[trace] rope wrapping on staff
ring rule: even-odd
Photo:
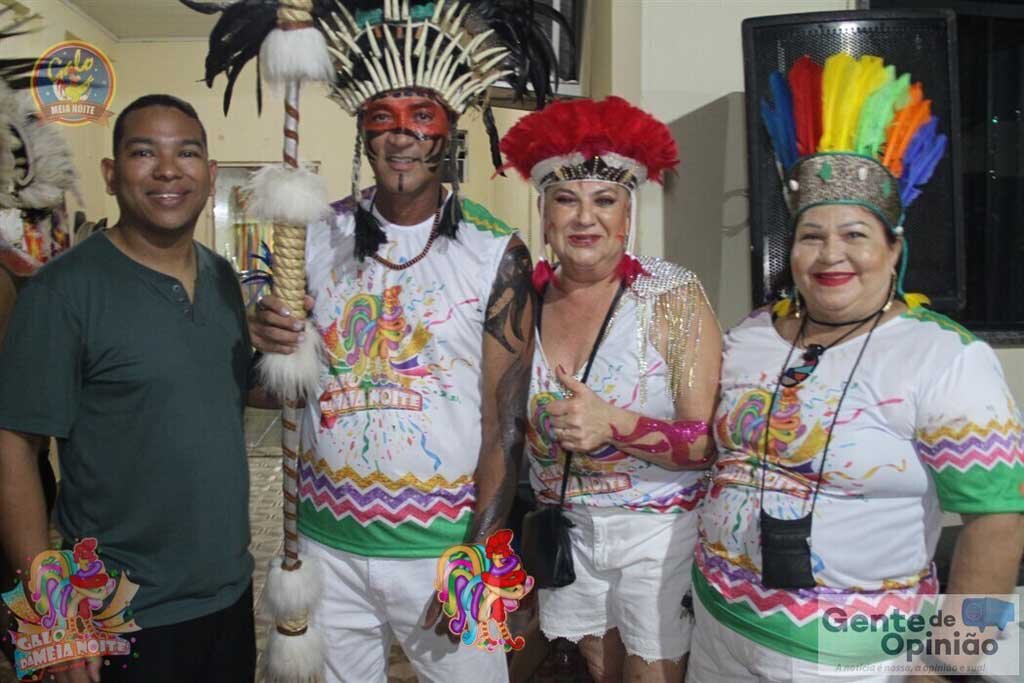
[[[282,452],[284,555],[281,566],[286,571],[295,571],[303,566],[298,554],[298,534],[297,530],[298,506],[298,468],[301,434],[299,428],[301,416],[301,405],[295,402],[285,402],[282,413]]]
[[[289,572],[299,568],[297,523],[298,509],[298,454],[301,447],[301,433],[299,428],[301,417],[300,403],[286,400],[283,408],[282,423],[283,514],[284,520],[284,556],[282,568]],[[305,320],[306,314],[303,302],[306,287],[305,260],[306,226],[274,223],[274,256],[273,275],[275,287],[279,296],[297,319]],[[300,119],[298,105],[300,85],[296,80],[286,83],[283,158],[284,164],[292,169],[298,169],[298,125]]]
[[[300,320],[306,320],[306,312],[303,303],[306,288],[305,263],[306,226],[275,222],[274,227],[274,253],[273,280],[277,293],[291,311],[293,316]],[[298,104],[300,86],[298,82],[291,81],[286,84],[283,161],[285,165],[294,170],[298,170],[298,126],[300,118]]]

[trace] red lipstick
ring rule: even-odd
[[[855,277],[855,273],[843,272],[830,272],[826,273],[818,273],[813,275],[816,282],[821,285],[829,287],[835,287],[843,285],[849,282]]]

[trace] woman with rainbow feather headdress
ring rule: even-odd
[[[945,593],[1012,593],[1024,544],[1024,454],[1020,416],[992,349],[952,321],[924,307],[928,298],[903,292],[907,255],[904,211],[919,195],[945,151],[946,141],[921,85],[875,56],[829,56],[823,67],[806,56],[771,78],[772,103],[762,101],[762,114],[775,150],[790,211],[793,243],[789,256],[794,288],[772,307],[757,310],[725,336],[720,401],[713,424],[720,453],[702,510],[693,581],[697,624],[688,674],[689,681],[893,680],[884,667],[863,668],[907,653],[882,649],[884,632],[845,629],[842,616],[931,613],[940,584],[933,561],[944,511],[965,517]],[[942,651],[924,664],[966,664]],[[945,602],[942,612],[961,614]]]

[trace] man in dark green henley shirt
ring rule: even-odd
[[[240,289],[231,265],[192,239],[196,223],[212,191],[217,163],[208,159],[205,130],[191,105],[164,94],[139,98],[121,112],[114,129],[114,157],[101,163],[108,192],[117,196],[121,219],[111,229],[95,234],[44,267],[21,289],[0,357],[0,531],[7,556],[25,571],[31,558],[48,547],[47,522],[35,453],[44,437],[58,439],[61,483],[55,521],[67,547],[84,537],[96,537],[106,569],[123,571],[139,588],[130,606],[141,631],[132,634],[135,657],[111,657],[106,667],[99,660],[55,674],[57,681],[232,682],[253,681],[255,661],[251,582],[253,561],[249,552],[248,475],[242,422],[251,352]]]

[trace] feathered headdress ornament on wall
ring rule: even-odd
[[[27,90],[31,83],[36,60],[31,58],[0,59],[0,162],[0,207],[26,209],[50,209],[60,204],[66,191],[76,192],[76,174],[68,146],[54,125],[47,125],[39,120],[37,108]],[[25,33],[25,27],[38,19],[38,15],[15,16],[11,7],[2,7],[0,11],[0,41]]]
[[[776,72],[770,75],[771,103],[762,98],[761,111],[780,168],[793,225],[802,212],[818,204],[843,203],[860,205],[873,212],[894,235],[903,238],[905,210],[920,194],[946,151],[947,136],[939,132],[939,121],[931,112],[931,101],[925,98],[921,83],[911,83],[910,73],[897,76],[895,66],[884,64],[882,57],[867,55],[857,58],[842,52],[831,55],[822,67],[806,55],[797,60],[787,74]],[[903,281],[907,265],[908,245],[904,238],[896,292],[903,297]]]
[[[0,235],[0,243],[11,243],[4,250],[4,260],[9,265],[21,266],[14,271],[24,276],[69,245],[68,232],[51,210],[63,204],[66,191],[77,194],[77,177],[70,149],[55,124],[47,124],[39,119],[37,106],[28,92],[36,62],[33,58],[0,59],[0,208],[21,209],[21,230],[31,223],[35,231],[49,221],[50,231],[35,235],[41,243],[29,249],[27,235],[18,230],[6,240]],[[28,32],[27,26],[40,17],[33,14],[18,17],[10,6],[0,9],[0,41]]]

